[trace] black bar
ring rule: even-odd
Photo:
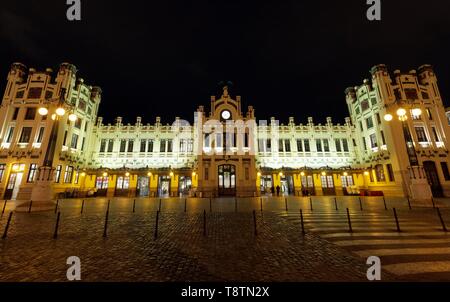
[[[135,209],[136,199],[134,199],[133,203],[133,207],[132,212],[135,213]]]
[[[360,210],[363,211],[363,207],[361,197],[359,197]]]
[[[304,222],[302,209],[300,209],[300,218],[301,222],[302,234],[305,235]]]
[[[398,218],[396,210],[396,208],[393,208],[394,215],[396,223],[398,233],[399,232],[401,232]]]
[[[260,209],[262,213],[263,210],[262,197],[260,197]]]
[[[448,231],[446,227],[445,223],[442,217],[439,207],[435,208],[437,209],[437,211],[440,221],[442,225],[443,231],[446,232]]]
[[[184,212],[186,212],[187,208],[187,198],[185,198],[184,208]]]
[[[407,196],[407,200],[409,208],[409,210],[412,210],[412,206],[411,205],[409,196]]]
[[[313,208],[312,197],[310,197],[310,210],[313,211]]]
[[[7,200],[5,199],[3,208],[2,212],[2,216],[4,214],[6,206]]]
[[[156,214],[155,228],[154,235],[154,239],[157,239],[158,234],[158,230],[159,216],[159,212],[160,214],[159,209]]]
[[[55,227],[53,238],[53,239],[57,239],[58,234],[58,230],[60,218],[60,211],[58,211],[57,218],[56,222]]]
[[[335,196],[334,200],[335,206],[335,210],[338,211],[337,199]]]
[[[348,221],[349,228],[349,232],[352,233],[353,233],[351,221],[351,219],[350,215],[349,210],[350,209],[346,208]]]
[[[4,233],[3,234],[2,239],[6,239],[8,230],[10,225],[10,223],[12,216],[13,212],[11,211],[9,214],[6,226],[5,227]]]
[[[56,215],[58,207],[59,203],[59,199],[57,199],[57,200],[54,212]]]
[[[385,198],[383,195],[383,199],[385,210],[388,210]]]
[[[257,236],[257,227],[256,216],[256,212],[257,211],[253,210],[253,214],[254,230],[254,235]]]
[[[32,208],[32,200],[30,200],[30,205],[29,206],[28,213],[30,213]]]
[[[82,202],[80,214],[84,213],[83,212],[85,200],[83,198]]]
[[[105,217],[104,230],[103,237],[107,237],[107,228],[108,224],[109,210],[109,200],[108,203],[108,208],[106,212]]]
[[[206,236],[206,210],[204,210],[203,217],[203,235]]]
[[[288,210],[287,198],[285,196],[285,207],[286,213]]]

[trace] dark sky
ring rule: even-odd
[[[337,123],[348,115],[343,92],[346,87],[358,85],[369,76],[369,68],[376,64],[385,63],[391,69],[412,70],[425,63],[434,64],[444,98],[450,96],[450,4],[443,0],[414,1],[410,0],[382,0],[382,22],[370,22],[366,20],[367,0],[325,1],[237,1],[233,0],[211,1],[202,0],[182,1],[138,1],[82,0],[82,21],[74,22],[66,21],[66,0],[2,0],[0,6],[0,72],[3,77],[2,92],[10,63],[18,61],[41,70],[49,66],[56,70],[59,63],[67,61],[76,65],[87,83],[101,86],[104,91],[100,114],[107,121],[112,121],[117,116],[123,116],[126,123],[134,123],[136,115],[142,116],[144,121],[153,123],[156,116],[161,116],[164,123],[173,121],[176,115],[191,121],[198,105],[209,107],[210,95],[219,94],[219,81],[233,81],[232,95],[241,95],[244,106],[254,105],[258,119],[268,119],[271,115],[286,123],[289,116],[295,116],[297,122],[305,123],[308,116],[313,116],[317,122],[324,122],[326,116],[332,116]]]

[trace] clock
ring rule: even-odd
[[[231,115],[230,111],[226,110],[225,110],[221,112],[221,115],[222,119],[227,120],[231,117]]]

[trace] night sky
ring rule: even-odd
[[[220,95],[220,81],[231,81],[233,85],[230,90],[232,96],[241,94],[244,107],[254,105],[258,119],[267,119],[273,116],[286,123],[289,116],[295,116],[296,122],[306,123],[307,116],[313,116],[316,122],[324,122],[326,116],[332,116],[335,122],[343,122],[344,117],[348,116],[344,93],[346,87],[360,85],[364,78],[370,77],[369,71],[372,66],[381,63],[387,64],[391,72],[396,69],[408,71],[426,63],[434,65],[445,104],[449,105],[450,87],[450,4],[443,0],[412,1],[402,0],[382,0],[382,22],[371,22],[366,19],[366,0],[338,1],[224,1],[138,1],[82,0],[82,21],[72,22],[66,20],[66,0],[2,0],[0,6],[0,72],[3,79],[0,85],[3,92],[10,64],[17,61],[40,70],[50,67],[56,70],[61,62],[71,62],[79,68],[78,76],[83,77],[88,84],[101,86],[104,93],[99,115],[104,117],[105,122],[112,122],[116,116],[123,116],[125,123],[135,123],[135,116],[142,116],[144,123],[154,123],[155,116],[161,116],[164,123],[171,123],[176,116],[189,120],[193,120],[193,112],[200,104],[209,109],[211,95]]]

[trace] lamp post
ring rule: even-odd
[[[49,106],[39,108],[38,113],[42,116],[50,115],[52,120],[51,125],[51,130],[42,165],[38,168],[37,178],[31,192],[31,199],[33,207],[33,211],[45,211],[54,209],[55,205],[52,184],[54,181],[53,177],[54,173],[53,161],[55,154],[60,121],[67,114],[70,121],[77,121],[77,116],[73,113],[67,113],[73,108],[65,103],[65,96],[66,88],[61,89],[60,97],[57,101],[56,106],[52,106],[55,100],[48,102]],[[20,212],[27,210],[29,202],[16,206],[16,211]]]

